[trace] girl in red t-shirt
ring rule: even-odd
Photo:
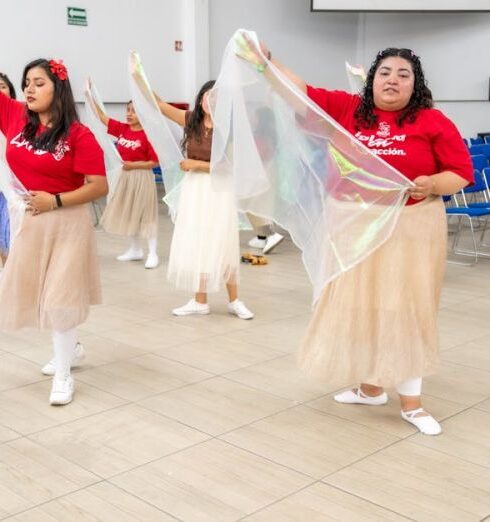
[[[158,207],[155,180],[152,169],[158,165],[158,159],[138,119],[131,101],[127,104],[126,114],[127,124],[117,121],[108,117],[98,105],[94,103],[99,119],[107,128],[107,132],[116,138],[116,146],[123,161],[123,169],[112,198],[108,203],[101,220],[101,224],[107,232],[131,237],[130,249],[116,258],[120,261],[131,261],[143,259],[143,250],[141,244],[141,238],[146,238],[148,242],[148,255],[144,267],[149,269],[157,267],[159,263],[157,252]]]
[[[390,48],[378,53],[368,73],[363,93],[359,95],[310,87],[300,78],[273,59],[273,64],[304,93],[371,150],[414,182],[408,203],[401,215],[390,239],[365,260],[327,285],[316,303],[315,311],[299,353],[300,366],[308,373],[332,382],[361,382],[358,386],[335,396],[336,402],[353,404],[384,405],[388,399],[383,387],[395,386],[400,397],[402,418],[414,425],[424,434],[435,435],[441,432],[440,424],[423,409],[421,401],[422,377],[434,373],[438,362],[437,313],[446,257],[447,227],[442,195],[454,194],[473,181],[473,170],[468,152],[454,124],[433,106],[432,95],[426,84],[419,58],[409,49]],[[242,56],[254,63],[273,81],[264,56],[271,60],[270,53],[264,46],[260,54],[249,40],[248,45],[252,54]]]
[[[26,213],[19,233],[12,241],[9,257],[0,279],[0,329],[9,331],[29,327],[53,330],[54,359],[43,368],[44,374],[54,374],[50,400],[51,404],[68,404],[72,399],[75,385],[69,369],[83,356],[82,348],[77,342],[76,327],[87,319],[90,305],[101,302],[100,285],[95,238],[87,204],[107,194],[103,153],[91,132],[79,122],[75,104],[66,68],[61,61],[39,59],[28,64],[23,71],[22,84],[26,104],[15,101],[0,93],[0,129],[7,137],[6,157],[11,170],[29,192]]]

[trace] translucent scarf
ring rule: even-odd
[[[129,58],[129,79],[132,101],[140,122],[159,159],[166,194],[163,199],[169,208],[173,222],[176,216],[180,191],[179,185],[183,178],[184,174],[180,167],[183,156],[180,145],[183,135],[183,128],[164,116],[161,112],[142,65],[139,55],[135,52],[131,52]]]
[[[111,136],[107,132],[107,128],[100,120],[96,111],[95,104],[105,112],[104,106],[100,96],[94,84],[87,81],[85,87],[85,107],[87,122],[103,151],[106,170],[106,175],[109,187],[108,201],[113,197],[113,196],[122,171],[123,162]]]
[[[366,79],[366,72],[362,66],[353,67],[350,63],[346,61],[345,63],[346,71],[348,78],[351,93],[357,94],[363,91],[365,85]]]
[[[290,232],[292,239],[302,252],[302,259],[313,287],[313,301],[317,300],[326,284],[361,262],[389,238],[408,197],[407,188],[414,185],[399,172],[372,153],[289,81],[260,51],[256,34],[239,29],[228,43],[217,82],[209,98],[214,124],[211,166],[212,179],[216,190],[235,190],[238,209],[271,219]]]
[[[6,159],[2,151],[0,158],[0,191],[5,197],[7,201],[10,225],[10,248],[11,248],[21,228],[25,214],[26,206],[25,199],[29,194],[23,185],[11,171],[4,159]],[[0,134],[0,150],[5,152],[5,138]]]

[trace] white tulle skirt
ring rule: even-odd
[[[239,268],[239,228],[237,210],[232,191],[217,191],[213,189],[210,174],[202,172],[192,172],[186,174],[182,182],[174,231],[171,244],[167,277],[179,289],[194,292],[218,292],[224,283],[237,283]]]

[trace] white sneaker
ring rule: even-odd
[[[51,405],[63,405],[67,404],[71,402],[73,398],[74,388],[74,381],[71,375],[67,375],[64,379],[61,380],[54,378],[53,379],[52,387],[50,396],[49,401]]]
[[[345,404],[360,404],[378,406],[383,405],[387,403],[388,399],[386,392],[383,392],[379,395],[372,397],[366,395],[362,392],[359,386],[356,390],[348,390],[335,395],[333,399],[337,402]]]
[[[408,411],[401,411],[401,418],[410,423],[416,427],[420,432],[426,435],[438,435],[442,432],[442,428],[440,424],[429,414],[421,416],[416,416],[420,413],[426,413],[423,408],[419,408],[414,410]]]
[[[263,248],[263,254],[267,254],[271,252],[275,248],[284,240],[284,236],[278,233],[275,233],[269,236],[268,236],[265,242],[265,246]]]
[[[205,315],[210,314],[210,308],[209,304],[198,303],[195,299],[191,299],[188,303],[178,308],[172,309],[172,314],[178,316],[184,316],[196,314],[199,315]]]
[[[130,249],[121,255],[117,256],[117,260],[120,261],[138,261],[143,259],[144,258],[144,254],[142,249],[135,250],[131,249]]]
[[[71,368],[78,367],[85,357],[85,352],[82,344],[78,342],[76,345],[74,352],[74,357],[71,364]],[[53,376],[55,373],[55,361],[53,357],[41,370],[44,375]]]
[[[159,256],[153,253],[148,254],[144,267],[145,266],[146,269],[151,269],[156,268],[159,264]]]
[[[266,239],[261,239],[257,237],[254,237],[253,239],[248,242],[248,244],[250,247],[262,250],[265,247],[266,243]]]
[[[244,303],[237,299],[228,304],[228,309],[229,313],[235,315],[241,319],[247,320],[254,318],[254,314],[244,305]]]

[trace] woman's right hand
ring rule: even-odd
[[[259,42],[260,52],[256,44],[249,36],[246,32],[240,32],[235,39],[236,49],[236,55],[241,58],[256,66],[258,70],[264,70],[267,64],[263,57],[264,56],[270,59],[270,52],[263,42]]]

